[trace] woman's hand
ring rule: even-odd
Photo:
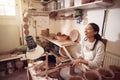
[[[79,63],[80,63],[82,62],[80,61],[85,59],[82,57],[80,57],[76,59],[72,62],[72,66],[74,66]]]
[[[73,61],[72,62],[72,66],[74,66],[79,63],[80,63],[80,59],[78,59],[80,58],[76,59]]]
[[[87,65],[88,65],[88,61],[87,61],[82,57],[80,57],[76,59],[72,62],[72,66],[74,66],[79,63],[81,63]]]

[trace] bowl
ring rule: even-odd
[[[68,38],[68,36],[64,35],[58,35],[60,36],[56,36],[57,40],[63,42],[61,41],[66,41]]]

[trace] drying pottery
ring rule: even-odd
[[[97,71],[91,70],[90,71],[86,71],[84,74],[85,79],[88,80],[102,80],[102,79],[100,75]]]
[[[21,61],[16,61],[16,63],[15,64],[17,69],[19,70],[23,69],[24,63]]]
[[[24,29],[28,29],[29,25],[28,27],[28,24],[24,24]]]
[[[27,35],[29,34],[29,30],[27,29],[26,28],[24,32],[26,36]]]
[[[41,35],[48,37],[49,35],[49,29],[48,28],[44,30],[41,30]]]
[[[65,41],[69,38],[68,37],[67,35],[58,35],[60,36],[56,36],[57,40],[61,42],[64,41]]]
[[[109,70],[107,70],[103,68],[99,68],[98,71],[100,74],[102,78],[102,80],[113,80],[114,78],[114,73]]]
[[[79,35],[80,35],[78,30],[73,30],[71,31],[69,36],[71,41],[77,41],[78,37],[79,39]]]
[[[26,24],[28,22],[28,18],[26,17],[24,17],[23,20]]]
[[[120,78],[120,66],[112,65],[109,66],[110,69],[114,74],[115,75],[114,80],[119,80]]]

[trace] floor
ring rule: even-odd
[[[18,70],[14,71],[14,73],[11,74],[7,74],[7,73],[3,72],[2,73],[0,72],[0,80],[28,80],[28,78],[27,78],[27,72],[26,69],[20,70],[19,71]],[[38,80],[48,80],[48,79],[45,78],[45,77],[39,77],[39,79]],[[6,63],[1,63],[0,68],[2,66],[3,69],[6,66],[2,64],[6,64]],[[53,78],[49,78],[49,80],[61,80],[61,79],[55,79],[55,78],[53,79]],[[51,62],[49,62],[49,66],[51,66],[51,67],[54,66]],[[55,59],[53,59],[53,56],[52,59],[50,58],[50,61]],[[29,80],[32,80],[31,78]],[[45,59],[43,58],[43,60]],[[51,63],[51,64],[50,64]],[[3,66],[2,65],[3,65]]]

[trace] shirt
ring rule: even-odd
[[[101,66],[104,58],[104,46],[103,42],[99,40],[96,45],[94,50],[89,50],[92,49],[96,40],[94,42],[90,42],[87,40],[85,41],[83,41],[81,45],[81,55],[84,59],[88,61],[88,67],[91,68],[96,68]]]

